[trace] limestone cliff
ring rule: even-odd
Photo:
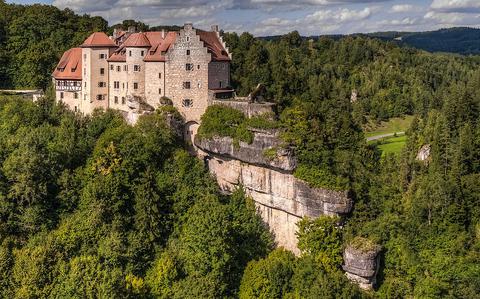
[[[344,263],[343,268],[348,278],[358,284],[362,289],[372,289],[376,282],[376,277],[379,267],[379,254],[381,250],[381,247],[377,245],[370,246],[370,248],[359,248],[358,244],[365,246],[371,242],[362,238],[356,238],[357,245],[353,244],[349,244],[344,251]]]
[[[236,146],[231,137],[218,137],[211,139],[205,139],[195,138],[195,145],[203,152],[208,168],[216,177],[220,187],[224,191],[229,192],[240,186],[244,188],[247,194],[253,198],[263,219],[267,223],[274,234],[278,245],[297,253],[298,253],[296,234],[297,222],[305,216],[314,218],[323,215],[342,215],[350,212],[353,204],[346,191],[341,192],[311,187],[304,182],[294,177],[292,173],[296,166],[296,159],[291,149],[283,149],[277,132],[256,131],[251,145],[240,141]],[[266,150],[271,151],[276,151],[275,155],[265,155]]]

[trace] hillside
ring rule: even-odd
[[[480,54],[480,29],[464,27],[456,27],[454,28],[442,29],[434,31],[420,32],[403,32],[393,31],[369,33],[367,34],[360,33],[349,35],[324,35],[304,37],[304,39],[310,39],[317,40],[322,37],[327,37],[331,39],[338,40],[350,36],[379,38],[384,41],[392,41],[400,45],[404,45],[431,52],[443,52],[460,54],[465,55],[475,55]],[[270,41],[278,41],[282,36],[266,36],[259,39]]]
[[[441,30],[424,32],[386,32],[366,34],[371,37],[378,37],[387,40],[394,40],[397,42],[413,47],[431,52],[449,52],[467,55],[472,54],[480,54],[480,29],[461,27],[456,28],[442,29]]]

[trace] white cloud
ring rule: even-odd
[[[372,14],[372,9],[368,7],[362,10],[352,10],[345,8],[334,11],[330,10],[320,10],[316,12],[305,17],[305,21],[308,23],[324,24],[328,22],[333,22],[339,24],[356,21],[363,20],[369,18]]]
[[[391,11],[391,12],[396,13],[402,13],[409,12],[413,11],[416,7],[412,5],[408,4],[399,4],[401,5],[396,5],[392,6]]]
[[[433,0],[431,5],[431,9],[435,11],[445,12],[468,13],[480,13],[480,0]]]

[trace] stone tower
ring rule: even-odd
[[[108,85],[109,79],[108,64],[107,60],[117,46],[104,32],[94,32],[80,47],[82,48],[83,84],[83,98],[80,105],[81,111],[87,114],[91,113],[96,108],[108,109]]]

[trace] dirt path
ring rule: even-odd
[[[385,138],[387,137],[391,137],[395,135],[400,136],[405,134],[405,132],[394,132],[396,133],[391,133],[379,135],[373,136],[367,138],[367,141],[372,141]]]

